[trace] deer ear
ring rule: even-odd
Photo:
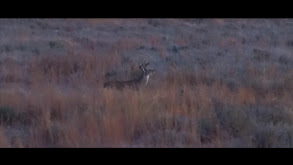
[[[140,65],[139,67],[144,73],[145,71],[144,67]]]

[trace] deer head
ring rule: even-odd
[[[154,74],[155,72],[155,70],[153,69],[149,69],[145,68],[149,65],[149,62],[144,62],[144,63],[139,66],[139,67],[142,71],[144,76],[146,79],[146,84],[145,84],[146,86],[149,80],[150,75]]]

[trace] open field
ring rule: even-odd
[[[0,19],[0,147],[293,147],[293,19],[288,19]],[[107,80],[129,80],[140,73],[138,67],[144,60],[149,61],[149,67],[157,71],[151,76],[148,85],[137,90],[127,88],[120,90],[102,87]]]

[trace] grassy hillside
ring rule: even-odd
[[[0,19],[0,147],[293,147],[293,54],[293,20],[289,19]],[[150,67],[157,71],[150,79],[148,86],[135,90],[126,88],[122,91],[102,88],[106,80],[128,80],[137,74],[139,64],[145,60],[150,61]]]

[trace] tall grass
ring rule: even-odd
[[[138,90],[129,89],[119,90],[102,88],[104,83],[113,70],[118,71],[121,67],[135,72],[137,67],[132,60],[125,66],[125,60],[117,52],[138,49],[145,44],[148,50],[157,52],[162,61],[167,56],[169,50],[159,46],[163,41],[159,36],[152,35],[146,40],[133,38],[119,39],[106,51],[97,52],[84,50],[75,52],[69,51],[63,55],[43,54],[33,56],[26,60],[20,61],[15,58],[9,57],[4,58],[0,64],[0,147],[292,147],[293,141],[293,116],[292,112],[293,102],[293,71],[282,72],[275,63],[268,65],[257,65],[266,62],[272,57],[268,55],[256,55],[252,59],[256,61],[246,63],[240,76],[230,67],[225,68],[236,80],[232,83],[219,76],[217,70],[208,67],[207,62],[199,60],[200,66],[195,73],[194,68],[180,68],[172,61],[165,74],[151,76],[148,87],[143,87]],[[232,37],[219,40],[219,47],[240,47],[241,41]],[[189,43],[184,37],[177,37],[175,42],[178,46],[171,46],[171,51],[179,52],[178,47],[183,48]],[[87,23],[94,26],[100,23],[119,25],[122,20],[117,20],[113,22],[106,20],[92,20]],[[162,26],[157,22],[148,21],[153,27]],[[221,25],[225,22],[216,18],[213,23]],[[283,57],[280,61],[283,65],[287,65]],[[68,24],[67,31],[71,31]],[[185,54],[182,58],[187,58]],[[25,33],[22,37],[26,37]]]
[[[66,55],[61,57],[47,56],[31,59],[24,68],[18,71],[27,76],[30,82],[20,81],[24,86],[12,85],[0,89],[1,121],[0,143],[2,147],[227,147],[231,146],[258,147],[265,147],[280,146],[291,147],[292,138],[292,110],[289,105],[292,98],[292,89],[276,91],[269,85],[260,89],[253,86],[244,85],[236,89],[230,89],[228,85],[218,80],[208,82],[209,71],[195,72],[170,70],[168,74],[154,81],[150,81],[151,85],[138,90],[126,89],[122,91],[114,89],[104,89],[101,84],[104,80],[104,73],[109,65],[114,65],[115,59],[108,60],[106,56],[96,57],[92,55]],[[248,74],[258,74],[252,66],[248,66]],[[286,131],[282,133],[283,139],[279,139],[280,132],[276,128],[282,128]],[[5,79],[1,81],[7,85],[13,83],[11,78],[9,82]],[[18,133],[8,133],[12,126]],[[280,107],[275,109],[271,107],[273,103]],[[260,81],[258,85],[262,86],[265,81]],[[264,90],[266,93],[259,93],[258,90]],[[264,109],[260,112],[266,114],[260,114],[259,108]],[[108,61],[107,65],[100,61]],[[12,69],[10,75],[16,72]],[[260,129],[263,126],[265,130]]]

